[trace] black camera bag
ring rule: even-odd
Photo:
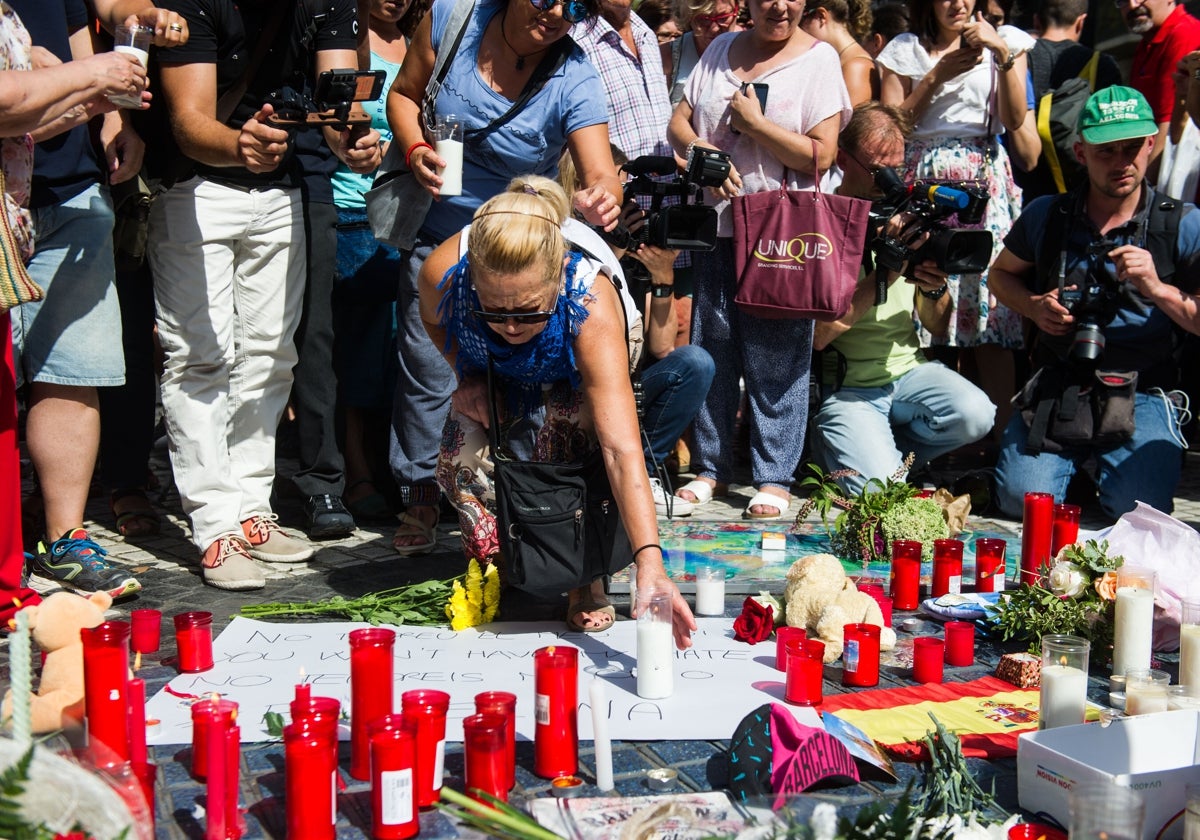
[[[590,452],[582,462],[568,463],[524,461],[507,457],[500,446],[493,364],[488,360],[488,387],[490,414],[489,440],[493,462],[497,534],[502,557],[508,568],[508,585],[544,597],[558,596],[569,590],[590,584],[596,577],[617,572],[629,564],[632,548],[622,523],[600,447]]]
[[[1032,453],[1061,452],[1066,448],[1088,446],[1103,449],[1115,447],[1131,439],[1135,429],[1135,397],[1138,376],[1136,372],[1097,371],[1081,381],[1064,368],[1042,367],[1026,384],[1014,401],[1029,431],[1025,449]]]

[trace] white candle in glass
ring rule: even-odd
[[[1200,597],[1183,597],[1181,602],[1180,653],[1178,683],[1194,689],[1200,685]]]
[[[636,654],[637,667],[636,680],[636,693],[643,699],[663,699],[671,696],[673,692],[674,646],[672,623],[671,594],[652,592],[642,593],[638,604]]]
[[[695,611],[699,615],[711,615],[720,616],[725,614],[725,574],[724,569],[713,567],[703,567],[697,572],[696,579]]]
[[[1147,680],[1130,681],[1127,685],[1125,711],[1126,715],[1138,715],[1169,711],[1169,700],[1167,686]]]
[[[1044,729],[1084,723],[1087,683],[1087,673],[1080,669],[1065,665],[1048,665],[1041,669],[1039,728]]]
[[[1130,669],[1150,668],[1153,634],[1154,593],[1152,589],[1132,586],[1118,586],[1116,594],[1114,629],[1113,674],[1123,674]]]

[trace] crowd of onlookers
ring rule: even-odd
[[[351,534],[359,522],[400,522],[390,543],[404,557],[433,551],[442,497],[459,480],[439,473],[439,448],[462,371],[433,343],[417,290],[422,263],[518,175],[556,176],[573,201],[564,237],[584,250],[620,245],[619,269],[637,297],[646,467],[657,515],[681,517],[723,493],[747,459],[754,491],[745,518],[785,518],[805,453],[852,492],[972,443],[996,472],[996,503],[1009,515],[1024,489],[1052,489],[1060,500],[1077,468],[1098,470],[1102,509],[1117,517],[1138,498],[1168,509],[1179,468],[1190,334],[1196,330],[1200,124],[1200,22],[1174,0],[1114,0],[1137,44],[1128,73],[1084,43],[1087,0],[1039,0],[1029,9],[983,0],[628,0],[291,0],[236,5],[232,0],[6,0],[0,3],[0,116],[8,218],[44,299],[0,315],[0,331],[14,339],[0,386],[0,590],[26,596],[22,574],[33,571],[76,587],[129,595],[141,585],[87,536],[82,517],[94,473],[109,494],[115,527],[131,540],[158,531],[149,467],[159,403],[174,475],[206,584],[233,590],[264,586],[260,562],[305,562],[325,539]],[[836,322],[758,319],[737,308],[732,198],[777,189],[834,191],[882,205],[892,170],[904,184],[945,185],[979,200],[981,213],[944,222],[992,234],[989,269],[960,272],[925,256],[914,238],[904,267],[876,264],[869,244],[851,310]],[[703,195],[716,214],[716,248],[692,251],[638,238],[644,214],[626,202],[618,163],[662,155],[684,168],[706,149],[729,154],[729,176]],[[1136,372],[1124,438],[1054,436],[1066,409],[1026,381],[1069,360],[1072,373]],[[376,240],[365,198],[387,154],[433,199],[413,240],[398,247]],[[305,118],[319,73],[347,66],[384,72],[383,95],[353,105],[354,121]],[[306,537],[280,528],[272,508],[279,424],[289,427],[300,467],[291,480],[304,502]],[[21,533],[16,451],[17,393],[23,395],[25,444],[37,475],[40,533]],[[444,194],[445,151],[430,131],[448,117],[464,123],[461,194]],[[107,32],[133,22],[153,29],[151,66],[107,49]],[[129,259],[123,229],[114,249],[114,195],[133,193],[116,208],[125,223],[145,206],[146,260]],[[1065,141],[1046,127],[1081,78],[1086,85],[1067,121],[1081,133]],[[1075,403],[1098,402],[1090,383],[1061,379],[1055,391]],[[1068,295],[1097,283],[1110,311],[1095,315]],[[142,95],[142,109],[116,108],[107,96]],[[516,300],[499,319],[535,317]],[[1078,346],[1108,342],[1098,365]],[[695,476],[673,489],[668,474]]]

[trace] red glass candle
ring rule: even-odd
[[[326,732],[316,730],[304,722],[290,724],[284,727],[286,836],[291,840],[333,840],[336,834],[336,811],[337,761],[336,752],[329,749]]]
[[[211,669],[214,665],[212,647],[212,612],[192,611],[174,616],[174,621],[179,670],[185,673],[196,673]]]
[[[913,680],[919,683],[942,683],[944,670],[943,666],[944,650],[944,644],[942,640],[935,637],[917,637],[913,641]]]
[[[131,649],[136,653],[148,654],[156,652],[160,649],[161,627],[161,611],[153,609],[135,609],[130,612],[131,624]]]
[[[879,605],[884,626],[890,627],[892,623],[892,599],[886,594],[884,586],[880,583],[860,583],[856,585],[860,591],[870,596]]]
[[[1005,573],[1006,541],[998,538],[980,538],[975,541],[975,581],[976,591],[990,593],[1003,591],[1005,584]]]
[[[516,708],[517,698],[515,694],[501,691],[490,691],[480,693],[475,696],[475,708],[477,714],[499,714],[506,719],[506,754],[504,764],[508,777],[506,790],[511,790],[515,785],[515,746]]]
[[[294,699],[290,705],[291,723],[302,723],[322,734],[330,744],[332,749],[336,752],[338,737],[338,726],[341,710],[340,702],[336,698],[324,697],[313,697],[310,690],[297,694],[303,699]]]
[[[225,823],[227,840],[238,840],[244,832],[244,828],[238,806],[240,771],[240,727],[235,725],[230,727],[226,733],[226,755],[225,770],[226,776]]]
[[[961,594],[962,590],[963,542],[956,539],[939,539],[934,541],[933,556],[932,597],[939,597],[949,594]]]
[[[371,778],[368,722],[392,713],[393,697],[393,653],[395,631],[384,628],[366,628],[352,631],[349,635],[351,666],[351,751],[350,776],[364,781]]]
[[[147,814],[150,820],[150,837],[155,835],[155,820],[156,802],[155,789],[157,778],[157,765],[149,762],[142,763],[131,763],[131,767],[139,783],[140,789],[147,806]]]
[[[492,714],[476,714],[463,719],[465,763],[465,785],[469,794],[480,801],[487,801],[474,793],[475,789],[503,801],[507,801],[508,786],[508,773],[506,769],[507,747],[507,721],[504,716]]]
[[[208,767],[206,778],[205,817],[206,824],[205,833],[206,840],[228,840],[229,828],[228,818],[229,770],[228,734],[233,727],[232,718],[211,720],[206,733]]]
[[[794,640],[789,643],[785,689],[785,701],[796,705],[809,706],[817,705],[822,701],[823,643],[815,642],[821,646],[821,652],[817,653],[808,645],[809,640]]]
[[[232,726],[238,707],[236,702],[215,697],[195,702],[191,707],[191,716],[193,728],[192,753],[192,775],[198,779],[204,779],[208,776],[209,756],[209,729],[214,726],[220,727],[223,731]]]
[[[945,662],[951,666],[962,667],[969,666],[974,663],[974,624],[970,622],[958,621],[947,621],[944,627],[945,643]]]
[[[405,719],[412,721],[416,731],[416,794],[418,807],[423,808],[432,806],[438,801],[444,773],[444,753],[446,716],[450,698],[446,692],[426,689],[403,692],[401,699],[402,714]]]
[[[922,546],[920,542],[908,540],[894,540],[892,544],[892,553],[890,579],[890,592],[894,608],[901,610],[916,610],[919,605]]]
[[[793,639],[802,640],[806,638],[806,628],[794,627],[784,625],[775,629],[776,641],[776,652],[775,665],[776,669],[782,672],[786,672],[787,654],[786,648],[789,641]]]
[[[405,840],[416,835],[420,828],[415,794],[416,752],[416,728],[412,721],[397,713],[373,720],[368,726],[371,754],[373,826],[372,835],[377,840]]]
[[[129,679],[128,684],[128,707],[129,759],[134,765],[145,764],[148,760],[146,737],[145,698],[145,684],[143,679]]]
[[[859,623],[844,625],[843,676],[843,684],[848,686],[869,687],[877,685],[879,676],[880,628],[874,625]]]
[[[1057,504],[1053,506],[1052,533],[1050,551],[1051,558],[1056,557],[1060,549],[1065,546],[1074,544],[1078,539],[1081,510],[1080,506],[1068,504]]]
[[[1025,584],[1036,584],[1040,579],[1043,567],[1049,565],[1053,525],[1053,497],[1051,493],[1027,492],[1024,498],[1023,525],[1021,547],[1021,570],[1020,583]]]
[[[574,775],[577,770],[578,738],[577,711],[578,649],[559,645],[539,649],[534,653],[535,676],[535,700],[534,773],[543,779]]]
[[[83,648],[85,711],[89,752],[95,767],[110,768],[129,760],[128,700],[129,642],[130,625],[123,621],[106,621],[94,628],[82,628],[80,632]]]

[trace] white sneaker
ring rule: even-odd
[[[669,500],[661,482],[658,478],[649,478],[657,516],[668,518],[677,518],[690,516],[694,509],[694,503],[673,495]]]

